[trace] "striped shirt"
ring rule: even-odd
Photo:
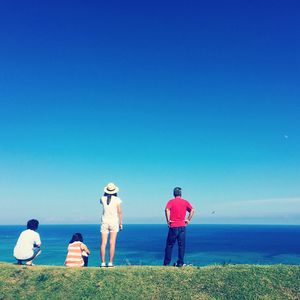
[[[79,241],[77,241],[70,244],[69,243],[67,256],[64,264],[68,267],[82,267],[84,266],[84,262],[82,256],[82,251],[83,253],[82,247],[83,243]]]

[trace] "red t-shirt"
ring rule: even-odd
[[[190,212],[193,208],[191,204],[186,200],[185,200],[180,197],[176,197],[176,198],[169,200],[165,208],[170,210],[170,218],[171,222],[170,227],[179,227],[186,226],[185,220],[186,212]]]

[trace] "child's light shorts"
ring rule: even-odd
[[[101,233],[102,233],[106,234],[116,232],[116,234],[119,230],[119,224],[117,223],[102,223],[101,226]]]

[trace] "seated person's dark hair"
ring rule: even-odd
[[[27,224],[27,229],[29,229],[34,230],[34,231],[38,229],[39,223],[39,221],[35,219],[32,219],[28,221]]]
[[[182,196],[181,195],[181,188],[179,187],[175,187],[173,191],[174,197]]]
[[[83,238],[81,233],[77,233],[73,234],[73,235],[69,243],[71,244],[72,243],[77,241],[82,242],[83,242]]]

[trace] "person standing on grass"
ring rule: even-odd
[[[167,223],[169,227],[168,236],[167,236],[165,252],[164,261],[163,265],[167,266],[171,263],[172,251],[174,245],[177,239],[178,247],[178,259],[176,264],[173,264],[178,267],[182,267],[184,264],[185,244],[186,234],[186,226],[188,225],[194,214],[194,209],[188,201],[181,198],[182,193],[180,187],[174,187],[173,193],[175,198],[169,200],[166,206],[165,213]],[[186,212],[190,213],[186,219]]]
[[[113,267],[113,261],[115,252],[115,248],[117,235],[119,230],[122,230],[122,220],[121,199],[117,195],[119,188],[113,183],[109,183],[104,189],[104,195],[101,197],[100,202],[103,207],[103,212],[101,220],[101,244],[100,249],[101,261],[101,267]],[[109,243],[110,245],[109,262],[106,266],[105,257],[106,247],[108,239],[108,235],[110,235],[110,239]]]
[[[20,235],[15,246],[14,251],[14,256],[17,260],[17,262],[20,266],[24,261],[27,266],[32,266],[33,264],[32,262],[41,252],[40,248],[41,244],[40,235],[35,231],[37,230],[39,225],[39,221],[35,219],[32,219],[27,222],[27,230],[24,230]]]

